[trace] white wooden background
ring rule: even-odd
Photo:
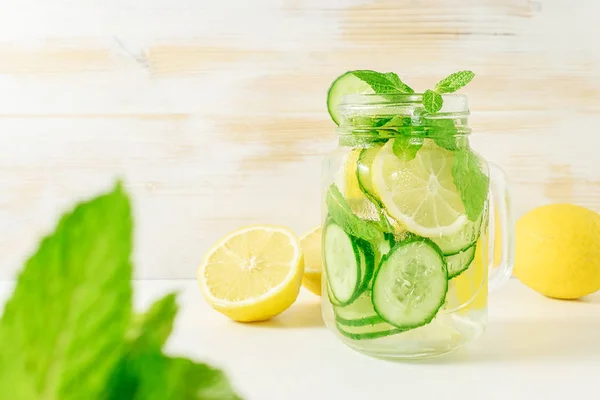
[[[10,279],[43,234],[52,228],[59,213],[79,199],[109,188],[117,176],[123,177],[132,195],[136,213],[136,269],[139,278],[192,278],[204,251],[222,234],[247,223],[271,223],[289,225],[300,233],[319,222],[319,171],[321,157],[335,146],[335,136],[325,108],[325,93],[330,82],[341,72],[362,67],[397,72],[415,87],[424,89],[447,74],[468,67],[478,75],[469,87],[474,145],[483,155],[505,167],[512,182],[513,202],[517,217],[538,204],[569,201],[600,211],[600,25],[600,2],[593,0],[430,0],[0,0],[0,279]]]

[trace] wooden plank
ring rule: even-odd
[[[600,26],[595,20],[600,3],[588,0],[575,4],[562,0],[527,1],[523,0],[439,0],[423,3],[382,0],[284,0],[199,2],[191,0],[113,1],[25,0],[6,3],[0,16],[0,125],[0,277],[9,279],[35,243],[36,236],[50,229],[57,214],[76,200],[108,186],[116,176],[124,176],[138,207],[138,276],[145,278],[191,278],[203,252],[221,235],[240,225],[261,222],[287,224],[300,233],[317,223],[320,216],[320,165],[322,157],[335,147],[335,132],[325,109],[325,93],[330,82],[342,71],[359,67],[395,71],[417,88],[427,88],[452,70],[472,68],[478,75],[469,88],[474,147],[487,158],[505,168],[510,178],[516,217],[539,204],[569,201],[600,211],[600,165],[595,160],[600,141],[596,133],[600,116],[600,49],[592,39],[600,34]]]
[[[3,223],[0,232],[1,275],[6,279],[17,269],[24,256],[32,251],[37,238],[52,227],[57,216],[78,199],[88,197],[109,186],[118,177],[122,177],[133,197],[136,214],[136,258],[139,278],[193,277],[202,255],[217,238],[240,225],[263,222],[293,226],[299,233],[318,223],[320,216],[319,158],[315,148],[307,147],[308,157],[280,159],[265,169],[258,155],[270,153],[271,147],[263,144],[259,135],[245,141],[244,146],[237,146],[217,133],[204,135],[198,132],[220,129],[208,126],[199,118],[178,119],[10,118],[0,120],[0,219]],[[56,135],[47,132],[63,132],[58,141]]]

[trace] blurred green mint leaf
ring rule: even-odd
[[[81,203],[61,218],[54,232],[42,240],[36,252],[27,262],[19,277],[13,295],[7,302],[0,325],[0,393],[8,398],[23,400],[45,400],[96,399],[103,390],[108,377],[122,353],[125,334],[131,315],[131,279],[132,221],[130,201],[119,184],[112,192]]]
[[[111,192],[81,203],[61,218],[54,232],[43,239],[36,252],[27,262],[19,277],[13,294],[6,304],[0,324],[0,392],[3,398],[19,400],[188,400],[239,399],[223,372],[210,366],[182,358],[170,358],[162,353],[162,348],[171,333],[178,307],[175,294],[170,294],[153,304],[145,314],[132,318],[131,261],[133,228],[132,215],[129,199],[119,183]]]
[[[132,400],[163,400],[167,399],[188,400],[240,400],[239,396],[233,390],[223,372],[217,369],[201,363],[196,363],[186,358],[170,358],[156,354],[152,356],[141,357],[140,369],[138,371],[140,382],[137,394]],[[122,400],[122,397],[117,397],[116,399]]]
[[[132,329],[130,329],[129,336],[135,351],[137,347],[144,349],[161,350],[171,333],[173,328],[175,318],[178,312],[177,293],[171,293],[155,302],[145,314],[138,316],[132,324]]]
[[[159,400],[166,399],[189,400],[211,400],[215,399],[238,400],[239,398],[232,388],[223,372],[217,369],[182,358],[170,358],[161,351],[170,334],[178,308],[176,301],[176,295],[172,293],[154,303],[145,314],[137,318],[129,332],[129,339],[124,353],[107,386],[105,400]]]

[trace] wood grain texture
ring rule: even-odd
[[[75,201],[107,188],[116,177],[124,177],[136,207],[136,250],[138,278],[191,278],[204,252],[218,237],[243,224],[268,223],[288,225],[301,234],[320,220],[320,168],[322,157],[335,147],[335,133],[325,109],[325,93],[330,82],[344,70],[366,68],[397,72],[414,87],[425,89],[450,72],[468,67],[478,74],[468,89],[475,149],[507,170],[511,183],[514,210],[517,217],[535,206],[551,202],[573,202],[600,211],[600,166],[596,156],[600,143],[600,47],[594,42],[600,33],[600,3],[590,0],[573,3],[566,0],[435,0],[430,2],[385,0],[279,0],[199,2],[192,0],[107,1],[33,0],[6,0],[0,14],[0,234],[0,279],[11,279],[40,236],[52,227],[58,214]]]

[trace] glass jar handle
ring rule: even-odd
[[[512,218],[511,206],[508,185],[508,179],[503,169],[495,164],[489,162],[490,174],[490,202],[489,225],[489,291],[493,291],[504,285],[508,280],[512,273],[514,262],[514,224]],[[496,259],[496,255],[500,255],[500,260]],[[497,234],[500,240],[497,245]]]

